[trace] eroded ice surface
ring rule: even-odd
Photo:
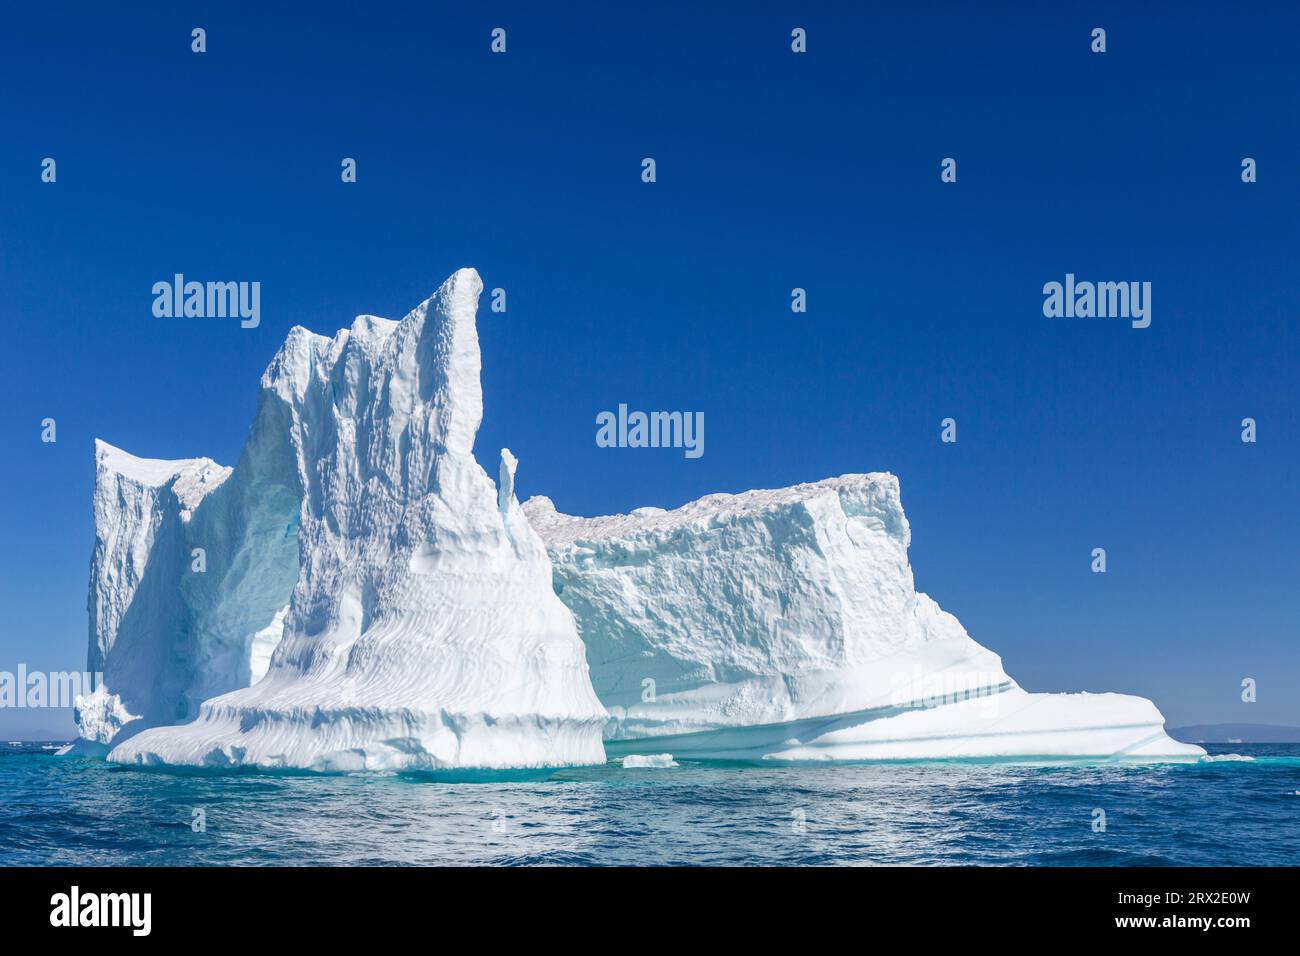
[[[1199,756],[1203,750],[1168,738],[1159,711],[1146,699],[1116,694],[1029,694],[1006,675],[999,657],[971,639],[957,619],[915,589],[907,554],[911,536],[894,475],[849,475],[783,489],[711,495],[677,509],[640,508],[628,515],[582,518],[560,514],[546,497],[531,498],[523,508],[552,553],[556,591],[577,616],[597,692],[611,714],[606,749],[615,754],[644,749],[648,740],[679,755],[724,759],[852,760],[960,757],[1100,757],[1148,760]]]
[[[400,322],[365,316],[330,339],[295,327],[263,376],[258,414],[242,457],[232,471],[207,462],[145,463],[119,452],[101,452],[96,499],[97,550],[92,592],[94,641],[105,663],[105,686],[130,713],[142,715],[115,734],[109,760],[128,763],[304,768],[324,771],[506,769],[602,763],[603,710],[592,689],[572,615],[552,592],[549,557],[513,496],[514,457],[501,452],[502,488],[496,488],[472,455],[483,408],[475,314],[482,283],[474,270],[461,270]],[[190,555],[204,547],[206,571],[194,571]]]
[[[265,372],[256,417],[240,460],[230,469],[203,458],[160,462],[96,443],[95,548],[91,580],[90,670],[104,672],[104,684],[78,702],[82,750],[127,763],[351,770],[494,770],[602,763],[605,749],[636,764],[671,753],[695,759],[882,760],[962,757],[1193,759],[1204,751],[1169,739],[1152,702],[1123,694],[1027,694],[953,616],[915,588],[907,554],[910,534],[894,476],[852,475],[782,489],[711,495],[676,509],[640,508],[627,515],[580,519],[558,513],[547,498],[515,499],[515,456],[502,449],[495,486],[472,455],[482,411],[475,312],[482,285],[473,270],[461,270],[400,322],[365,315],[331,338],[294,328]]]

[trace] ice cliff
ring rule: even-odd
[[[300,768],[326,771],[507,769],[600,763],[605,713],[593,691],[573,616],[552,591],[550,559],[513,495],[514,457],[503,449],[496,487],[472,455],[483,408],[475,315],[482,284],[474,270],[461,270],[400,322],[364,315],[331,339],[295,327],[263,375],[258,413],[238,464],[226,470],[209,461],[149,462],[99,444],[95,500],[96,542],[91,594],[91,660],[102,664],[105,685],[78,705],[83,736],[111,746],[109,760],[123,763]]]
[[[1153,759],[1199,756],[1203,751],[1168,738],[1159,711],[1146,699],[1116,694],[1029,694],[1004,672],[1000,658],[971,639],[957,619],[915,588],[907,554],[911,534],[894,475],[866,473],[779,489],[708,496],[672,511],[646,507],[625,515],[585,519],[558,513],[548,498],[531,498],[523,508],[552,553],[556,591],[577,616],[597,693],[611,714],[606,750],[614,754],[662,748],[679,756],[730,759],[901,759],[947,757],[1090,757]]]

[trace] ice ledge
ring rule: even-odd
[[[993,694],[979,694],[932,708],[896,709],[804,719],[780,723],[719,728],[703,732],[667,734],[605,741],[610,757],[661,747],[691,759],[800,762],[833,761],[867,762],[971,759],[1022,762],[1084,761],[1089,762],[1177,762],[1198,760],[1206,754],[1202,748],[1173,740],[1165,732],[1163,718],[1151,700],[1122,694],[1063,694],[1029,693],[1015,685]]]
[[[522,505],[530,522],[551,548],[562,547],[580,542],[592,543],[647,534],[656,535],[695,525],[726,521],[805,503],[830,495],[838,496],[846,515],[879,519],[889,535],[899,538],[906,548],[910,542],[910,529],[902,508],[898,478],[887,471],[840,476],[778,489],[758,489],[737,493],[720,493],[708,495],[671,510],[642,506],[627,514],[586,518],[559,513],[550,497],[532,496]]]
[[[156,489],[170,484],[184,511],[189,512],[209,493],[226,481],[234,469],[219,464],[207,457],[171,460],[143,458],[131,454],[96,437],[94,442],[97,479],[110,476],[120,476],[144,487]]]

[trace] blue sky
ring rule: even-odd
[[[1300,16],[1285,6],[1088,5],[1069,11],[961,4],[655,5],[625,9],[494,4],[476,12],[381,3],[313,6],[275,18],[259,4],[6,5],[0,39],[0,320],[4,323],[0,557],[0,670],[84,667],[95,436],[144,456],[236,458],[251,420],[259,375],[291,325],[332,333],[363,311],[398,318],[464,264],[508,292],[508,313],[480,312],[486,411],[477,449],[489,466],[503,444],[519,455],[519,492],[550,495],[562,510],[590,515],[873,469],[898,474],[912,528],[915,578],[1030,690],[1118,690],[1153,697],[1172,723],[1246,721],[1300,724],[1300,508],[1297,504],[1300,275],[1300,64],[1293,52]],[[195,279],[260,281],[262,325],[245,331],[233,320],[155,319],[150,286],[178,272]],[[617,405],[705,412],[706,454],[596,447],[594,416]],[[1153,323],[1043,317],[1041,286],[1070,272],[1082,279],[1151,281]],[[0,710],[0,736],[68,731],[66,714]],[[809,53],[790,53],[792,27],[807,28]],[[508,53],[490,54],[489,31],[506,27]],[[958,420],[958,443],[940,443],[940,419]],[[1258,703],[1240,702],[1242,677],[1258,679]],[[358,183],[340,182],[341,158],[357,158]],[[208,53],[189,52],[194,26],[208,30]],[[1244,416],[1258,419],[1258,443],[1239,441]],[[1107,549],[1108,573],[1090,573],[1092,548]],[[940,183],[942,158],[958,160],[958,182]],[[1258,160],[1258,183],[1241,183],[1241,159]],[[1089,52],[1094,26],[1107,28],[1107,53]],[[39,441],[44,417],[58,420],[58,443]],[[808,312],[789,311],[794,286],[807,289]],[[45,156],[57,159],[58,182],[39,181]],[[640,182],[645,156],[656,158],[658,182]]]

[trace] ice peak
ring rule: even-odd
[[[456,454],[470,454],[482,415],[481,364],[476,326],[477,302],[484,286],[476,270],[465,267],[452,275],[432,294],[398,322],[367,314],[357,316],[350,327],[330,337],[294,325],[262,377],[262,388],[305,413],[314,396],[323,391],[330,395],[332,404],[348,416],[387,417],[391,410],[403,424],[417,418],[431,418],[424,432],[437,448]]]
[[[243,685],[227,693],[203,693],[196,718],[168,727],[163,713],[129,740],[116,742],[109,758],[116,761],[289,766],[334,770],[531,767],[604,762],[600,732],[607,716],[593,691],[573,616],[553,592],[550,558],[514,499],[515,456],[503,448],[497,488],[472,455],[482,413],[481,360],[475,320],[482,283],[474,269],[461,269],[398,322],[363,314],[331,338],[294,327],[264,374],[260,407],[228,496],[198,515],[204,539],[237,545],[208,554],[213,567],[253,568],[234,583],[253,582],[236,596],[229,587],[236,575],[208,576],[217,594],[188,592],[198,610],[181,609],[203,625],[201,650],[225,652],[222,635],[237,636],[229,653]],[[208,608],[243,610],[253,602],[259,614],[217,619]],[[244,537],[232,537],[225,521],[231,511],[243,517]],[[187,692],[197,682],[181,674]],[[195,631],[168,627],[163,635]]]
[[[514,489],[515,475],[518,462],[508,448],[503,448],[501,452],[498,491],[498,504],[501,511],[506,513],[515,494]]]
[[[271,402],[270,419],[278,422],[286,411],[300,456],[311,462],[336,461],[320,475],[336,486],[341,482],[363,486],[374,478],[400,500],[412,500],[452,479],[445,466],[436,465],[444,457],[472,462],[472,450],[482,416],[481,363],[475,316],[483,284],[475,269],[459,269],[398,322],[363,313],[349,327],[328,338],[294,326],[262,377],[263,400]],[[312,499],[311,508],[325,507],[320,492],[338,503],[337,488],[322,487],[318,477],[304,472],[302,481]],[[317,463],[309,471],[322,472]]]
[[[463,268],[447,279],[433,295],[405,317],[399,325],[395,361],[399,374],[411,376],[417,386],[416,400],[433,404],[435,411],[435,442],[452,454],[470,455],[482,416],[481,359],[476,326],[477,303],[483,287],[479,274],[473,268]]]
[[[350,339],[354,341],[359,340],[383,340],[400,325],[397,321],[366,314],[356,316],[350,330]]]
[[[558,513],[555,505],[552,499],[544,495],[535,495],[526,500],[523,504],[526,513],[530,515],[544,515],[550,513]]]

